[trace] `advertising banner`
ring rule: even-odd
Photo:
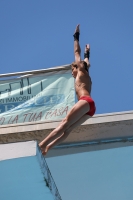
[[[29,122],[44,121],[55,121],[64,118],[74,104],[75,103],[74,80],[71,74],[71,70],[61,70],[63,71],[44,73],[39,75],[29,76],[24,76],[16,79],[0,81],[0,125],[13,124]]]

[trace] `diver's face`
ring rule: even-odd
[[[72,68],[72,75],[75,79],[77,75],[77,71],[76,67],[72,67],[71,70]]]

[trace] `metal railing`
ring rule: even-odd
[[[68,65],[64,65],[60,67],[61,66],[57,67],[59,66],[52,68],[45,69],[35,70],[30,71],[18,72],[4,74],[0,74],[0,78],[9,77],[14,76],[29,75],[33,75],[38,74],[51,72],[55,71],[66,70],[70,69],[70,64],[66,64]]]

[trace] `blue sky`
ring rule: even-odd
[[[133,52],[133,25],[133,11],[132,13],[133,4],[133,0],[113,0],[109,1],[105,0],[88,0],[78,1],[74,0],[70,1],[52,0],[47,1],[45,0],[25,0],[21,1],[15,0],[0,0],[0,25],[1,29],[0,34],[0,74],[4,73],[40,69],[64,65],[72,62],[74,58],[73,51],[73,37],[72,37],[76,24],[81,23],[81,33],[80,42],[82,50],[82,57],[85,44],[90,42],[91,48],[91,55],[90,59],[91,65],[90,73],[93,81],[92,94],[97,106],[97,114],[133,110],[132,104],[133,100],[132,82],[133,78],[132,56]]]

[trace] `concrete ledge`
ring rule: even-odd
[[[127,139],[128,140],[123,140],[122,138],[119,142],[119,140],[110,141],[102,141],[93,143],[89,142],[85,144],[86,143],[80,143],[72,145],[63,145],[63,144],[56,147],[50,150],[46,156],[45,157],[45,158],[61,156],[67,155],[80,153],[87,152],[95,151],[106,150],[116,148],[126,147],[129,146],[133,146],[133,137],[131,141]]]
[[[63,144],[92,141],[103,140],[118,138],[123,138],[132,137],[133,135],[133,111],[128,111],[130,112],[124,112],[112,113],[96,115],[90,119],[89,119],[82,125],[73,130],[71,134],[68,137],[63,143]],[[43,122],[36,122],[30,123],[16,124],[0,126],[0,144],[15,142],[27,141],[32,140],[36,140],[39,142],[55,128],[56,128],[60,121],[50,122],[52,121],[47,121]]]

